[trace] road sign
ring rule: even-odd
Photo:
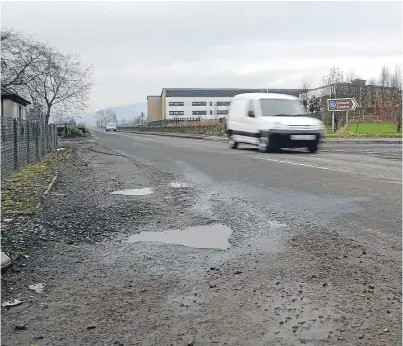
[[[337,98],[333,99],[327,99],[328,111],[351,111],[355,110],[358,104],[356,100],[353,98]]]

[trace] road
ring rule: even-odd
[[[312,155],[296,151],[288,151],[278,154],[261,154],[253,147],[245,146],[239,150],[229,150],[226,144],[199,140],[154,136],[126,134],[107,134],[97,130],[96,134],[107,148],[122,154],[175,172],[190,180],[202,185],[212,185],[232,191],[246,191],[252,198],[269,205],[275,214],[286,220],[303,215],[304,219],[327,224],[332,221],[341,228],[347,226],[350,222],[359,223],[361,230],[373,229],[398,235],[401,233],[401,168],[402,146],[393,144],[331,144],[324,144],[318,154]]]
[[[19,297],[24,303],[9,309],[2,308],[2,344],[15,346],[33,344],[44,346],[73,345],[240,345],[399,345],[402,341],[401,305],[402,301],[401,280],[401,145],[326,145],[315,155],[297,151],[263,154],[250,147],[231,150],[222,142],[156,136],[101,132],[93,129],[91,138],[60,144],[74,147],[69,164],[62,170],[40,213],[34,217],[10,222],[2,232],[2,244],[24,251],[24,257],[2,277],[2,300]],[[27,287],[34,283],[45,283],[44,293],[35,293]]]

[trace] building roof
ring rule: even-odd
[[[255,99],[275,99],[292,100],[299,99],[295,96],[287,94],[273,93],[246,93],[244,94],[239,94],[234,97],[234,99],[242,98]]]
[[[234,97],[235,95],[249,93],[272,93],[287,94],[295,96],[299,96],[303,91],[303,89],[268,89],[264,88],[260,89],[249,89],[227,88],[214,88],[210,89],[204,88],[163,88],[161,95],[162,95],[165,89],[166,97]]]
[[[1,100],[12,100],[24,106],[31,104],[32,103],[20,96],[16,93],[6,88],[2,87],[1,88]]]

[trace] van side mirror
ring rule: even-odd
[[[255,114],[253,110],[249,110],[251,111],[248,111],[248,117],[255,117]]]

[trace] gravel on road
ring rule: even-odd
[[[170,171],[109,151],[92,137],[77,142],[65,168],[59,175],[40,212],[34,216],[15,218],[10,222],[2,224],[2,247],[19,252],[20,256],[2,275],[2,303],[15,299],[23,301],[18,306],[2,307],[2,345],[216,345],[397,345],[401,343],[401,247],[395,245],[398,240],[368,232],[365,238],[348,237],[346,233],[306,224],[303,220],[289,224],[276,218],[266,206],[238,192],[201,187]],[[128,242],[129,236],[143,232],[161,232],[185,229],[194,226],[213,226],[218,224],[230,227],[229,250],[192,247],[148,242]],[[110,194],[115,191],[151,188],[151,194],[133,195]],[[39,293],[28,286],[37,284],[44,289]]]

